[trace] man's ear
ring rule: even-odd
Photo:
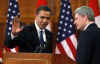
[[[84,17],[83,15],[84,19],[88,20],[88,16],[84,15]]]

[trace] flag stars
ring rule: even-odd
[[[11,12],[15,13],[17,11],[14,10]]]
[[[66,32],[66,28],[64,28],[63,31]]]
[[[63,21],[60,21],[60,24],[63,24]]]
[[[9,23],[12,25],[12,22]]]
[[[10,35],[10,32],[8,32],[8,35]]]
[[[65,37],[65,34],[62,34],[62,37]]]
[[[7,17],[9,17],[9,14],[7,14]]]
[[[17,5],[14,5],[15,8],[17,8]]]
[[[68,8],[70,8],[70,5],[68,5]]]
[[[70,34],[71,32],[69,29],[68,33]]]
[[[59,38],[57,38],[57,41],[59,41]]]
[[[61,15],[62,20],[64,17],[64,15]]]
[[[10,6],[12,6],[12,3],[10,1]]]
[[[62,12],[65,13],[65,9],[63,9]]]
[[[66,12],[69,16],[70,12],[69,11]]]
[[[60,32],[58,32],[58,35],[60,35]]]
[[[9,7],[8,11],[10,12],[11,10]]]
[[[66,21],[70,19],[68,18],[67,16],[65,19]]]
[[[70,1],[66,0],[63,0],[62,3],[60,13],[61,11],[60,16],[60,18],[59,23],[57,37],[58,35],[57,40],[59,41],[57,42],[62,41],[66,38],[70,36],[72,34],[73,34],[74,29],[73,26],[73,22],[72,13],[70,7],[71,9],[70,3],[67,3]],[[71,23],[71,21],[72,21],[72,22]]]
[[[11,27],[9,27],[9,30],[11,30]]]
[[[73,22],[73,21],[72,17],[70,21]]]
[[[59,27],[57,28],[60,30],[63,28]]]
[[[69,24],[65,23],[65,27],[66,26]]]
[[[15,18],[13,17],[15,16],[11,16],[11,19]]]
[[[70,28],[72,28],[72,25],[70,23]]]
[[[17,15],[19,11],[18,6],[18,2],[17,1],[19,0],[10,0],[9,3],[8,13],[7,18],[7,28],[8,32],[7,30],[7,36],[10,35],[12,29],[12,25],[13,21],[12,21],[16,15]]]
[[[66,4],[64,4],[64,7],[66,7]]]
[[[67,2],[67,0],[64,1]]]
[[[59,41],[58,37],[57,40],[58,41]]]

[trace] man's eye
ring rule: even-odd
[[[40,16],[41,19],[45,19],[45,18],[49,20],[50,18],[51,17]]]
[[[44,19],[45,17],[44,16],[40,16],[40,18]]]
[[[47,17],[48,21],[50,18],[51,17]]]

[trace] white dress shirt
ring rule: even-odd
[[[43,29],[41,30],[38,25],[36,21],[35,19],[35,26],[38,33],[39,40],[40,38],[40,31],[43,31],[43,39],[45,43],[47,41],[45,31],[45,29]]]

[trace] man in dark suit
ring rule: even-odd
[[[45,29],[49,22],[50,22],[51,12],[50,8],[49,8],[46,6],[42,6],[38,8],[36,12],[36,14],[35,21],[33,25],[24,27],[22,31],[18,32],[20,31],[14,30],[12,31],[11,38],[10,36],[8,43],[10,44],[6,45],[10,48],[12,48],[16,46],[16,44],[19,48],[19,52],[27,52],[42,53],[52,53],[52,33],[46,29]]]
[[[93,10],[90,8],[86,6],[82,6],[82,7],[76,9],[75,12],[75,20],[74,24],[75,24],[77,29],[80,30],[79,36],[78,39],[77,54],[77,59],[76,57],[77,63],[78,64],[98,64],[100,61],[99,62],[100,54],[100,50],[99,52],[100,48],[100,30],[97,26],[94,21],[95,21],[94,16]]]

